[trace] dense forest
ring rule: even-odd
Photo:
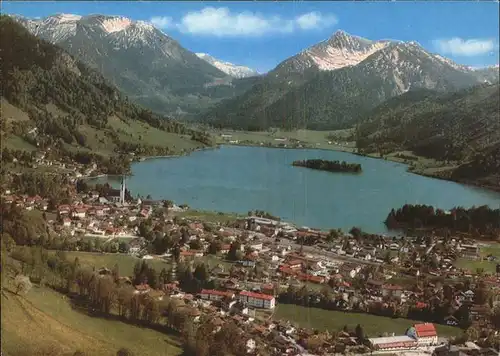
[[[310,159],[308,160],[297,160],[292,163],[293,166],[303,167],[312,169],[332,172],[353,173],[362,173],[362,168],[360,164],[348,163],[344,161],[331,161],[319,159]]]
[[[474,207],[467,209],[460,207],[456,207],[447,212],[427,205],[408,205],[408,204],[396,210],[392,209],[385,220],[385,224],[391,229],[408,228],[448,229],[449,231],[456,232],[473,233],[477,235],[482,235],[490,237],[494,239],[498,239],[500,235],[500,209],[493,209],[486,206]]]
[[[55,148],[63,157],[76,149],[82,151],[96,151],[96,143],[99,138],[101,146],[113,148],[112,155],[131,152],[141,155],[165,155],[174,153],[174,145],[169,142],[169,136],[165,135],[165,142],[154,144],[147,142],[144,137],[132,140],[129,134],[111,125],[110,118],[127,125],[141,123],[145,130],[156,129],[166,133],[172,133],[187,141],[197,142],[201,145],[212,145],[212,139],[208,134],[191,129],[183,124],[159,115],[133,104],[113,87],[108,84],[100,74],[82,64],[58,47],[32,36],[26,29],[6,16],[1,16],[0,21],[2,71],[1,76],[3,87],[2,95],[7,101],[27,114],[30,120],[25,121],[10,117],[2,117],[2,137],[17,136],[38,149]]]
[[[498,116],[500,92],[498,83],[494,85],[483,85],[445,95],[427,90],[410,91],[398,97],[389,100],[375,109],[363,118],[362,122],[357,128],[357,146],[360,153],[377,153],[384,155],[391,152],[409,150],[416,155],[455,165],[459,168],[438,173],[442,178],[475,183],[492,187],[500,187],[500,123]]]

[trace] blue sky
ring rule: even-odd
[[[314,44],[329,37],[338,29],[370,39],[394,39],[418,42],[430,51],[444,55],[459,63],[478,67],[499,64],[499,1],[432,2],[428,1],[356,2],[317,2],[307,1],[295,2],[80,2],[2,2],[2,12],[30,17],[43,17],[57,13],[122,15],[132,19],[152,22],[190,51],[207,53],[220,59],[249,66],[263,72],[271,69],[281,61]]]

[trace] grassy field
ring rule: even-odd
[[[235,221],[239,218],[243,217],[243,215],[239,215],[235,213],[226,213],[211,211],[204,211],[198,210],[190,209],[185,211],[179,212],[175,212],[172,214],[181,218],[186,218],[208,222],[213,222],[226,223]]]
[[[99,268],[104,267],[111,269],[117,264],[119,269],[120,275],[127,276],[133,275],[133,270],[136,263],[142,259],[125,254],[100,253],[73,251],[68,251],[66,254],[68,259],[72,260],[77,257],[82,265]],[[221,263],[226,268],[230,268],[230,262],[224,261],[212,255],[206,255],[194,261],[207,264],[212,268]],[[159,259],[149,259],[151,260],[146,260],[148,264],[152,265],[158,273],[164,268],[168,270],[170,266],[170,262]],[[55,251],[51,251],[51,253],[55,253]]]
[[[181,355],[178,341],[170,336],[156,331],[127,324],[123,322],[91,317],[75,310],[64,296],[52,290],[42,287],[34,287],[24,296],[17,296],[9,292],[4,292],[1,297],[2,307],[2,352],[9,355],[72,355],[77,349],[89,355],[115,356],[118,349],[124,347],[129,349],[137,355],[151,356],[162,355]]]
[[[254,144],[258,144],[262,143],[267,145],[280,143],[275,139],[280,138],[294,139],[318,148],[340,150],[344,147],[329,144],[330,139],[327,137],[333,133],[340,140],[341,140],[348,136],[352,130],[322,131],[304,130],[285,131],[262,131],[258,132],[240,131],[223,131],[213,132],[219,144],[226,143],[231,140],[250,142]],[[347,150],[352,149],[352,143],[343,148]],[[231,138],[222,138],[222,134],[231,135]]]
[[[484,246],[480,248],[481,259],[489,255],[497,256],[497,261],[474,260],[470,260],[465,258],[459,258],[455,263],[456,267],[468,270],[474,273],[479,269],[483,269],[487,273],[495,273],[496,269],[496,264],[500,262],[500,244],[496,243],[488,246]]]
[[[349,313],[338,311],[333,311],[316,308],[310,308],[289,304],[278,304],[274,316],[275,319],[280,319],[289,320],[296,323],[301,327],[314,328],[320,330],[331,330],[336,331],[341,330],[346,324],[351,329],[355,328],[357,324],[362,324],[366,335],[375,337],[385,332],[391,333],[402,334],[412,325],[417,322],[406,319],[394,319],[366,314],[354,313]],[[436,325],[439,335],[444,336],[451,336],[460,335],[464,332],[460,329],[441,325]]]
[[[98,268],[105,267],[111,269],[117,264],[121,275],[129,276],[133,274],[134,265],[142,259],[125,254],[100,253],[73,251],[68,251],[66,254],[68,259],[72,260],[76,257],[78,257],[80,264]],[[147,260],[147,262],[153,266],[159,272],[163,268],[168,269],[169,265],[168,263],[158,259]],[[51,253],[55,253],[55,251],[51,251]]]

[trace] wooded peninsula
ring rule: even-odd
[[[304,167],[312,169],[327,171],[331,172],[354,173],[361,173],[362,171],[361,165],[359,164],[348,163],[344,161],[331,161],[319,159],[310,159],[308,160],[297,160],[292,163],[293,166]]]

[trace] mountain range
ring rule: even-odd
[[[242,78],[256,76],[260,74],[255,70],[245,66],[238,65],[228,62],[217,59],[205,53],[195,53],[198,57],[206,61],[228,75],[235,78]]]
[[[343,31],[338,31],[329,39],[309,48],[281,63],[264,77],[260,78],[250,90],[235,98],[224,101],[204,114],[202,119],[213,123],[217,126],[256,130],[265,129],[269,127],[324,129],[333,129],[349,127],[356,123],[358,118],[384,101],[413,89],[422,88],[448,92],[484,83],[498,82],[498,68],[474,69],[459,65],[448,59],[429,52],[415,42],[387,41],[373,41],[350,35]]]
[[[82,63],[62,49],[32,35],[22,26],[6,16],[0,16],[0,52],[2,65],[1,80],[3,89],[2,93],[1,130],[2,148],[25,151],[34,151],[38,149],[47,149],[62,156],[82,154],[96,158],[114,157],[119,154],[128,153],[156,155],[179,154],[184,151],[204,147],[203,134],[169,118],[157,115],[131,102],[96,71]],[[128,162],[122,159],[122,163]]]
[[[172,38],[148,23],[140,21],[133,21],[124,17],[97,15],[82,16],[63,14],[59,14],[41,19],[30,19],[22,17],[13,17],[35,35],[61,47],[90,67],[99,71],[105,78],[135,101],[157,112],[172,114],[185,112],[192,113],[213,105],[220,97],[232,96],[234,91],[233,78],[204,59],[184,48]],[[220,92],[213,89],[214,86],[227,86]],[[227,64],[224,69],[231,67]]]
[[[83,17],[72,15],[56,15],[37,20],[15,17],[32,33],[62,47],[84,63],[101,72],[105,78],[120,89],[134,101],[152,110],[180,118],[193,119],[219,127],[256,130],[266,129],[270,127],[328,129],[351,127],[365,114],[384,101],[414,89],[430,89],[445,93],[484,83],[498,82],[498,68],[475,69],[455,63],[449,59],[428,51],[417,43],[391,40],[370,40],[338,31],[329,38],[283,61],[267,74],[260,75],[250,68],[231,64],[204,54],[190,52],[169,36],[148,23],[115,16],[93,15]]]

